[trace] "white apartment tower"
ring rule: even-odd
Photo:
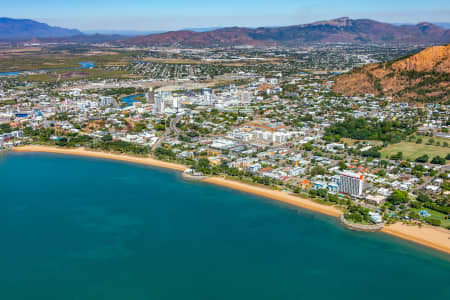
[[[340,174],[340,181],[339,188],[340,192],[348,194],[352,196],[362,196],[364,187],[364,175],[351,172],[344,172]]]
[[[240,99],[241,105],[246,105],[251,103],[251,100],[252,96],[250,91],[241,91],[240,95]]]
[[[154,91],[152,87],[150,87],[148,91],[145,95],[147,103],[152,104],[154,103],[155,95]]]
[[[164,114],[165,112],[165,103],[163,95],[160,93],[154,95],[154,113],[157,114]]]

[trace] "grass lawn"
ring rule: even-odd
[[[353,146],[355,143],[360,142],[358,143],[366,142],[372,145],[376,145],[378,146],[383,144],[383,142],[382,141],[372,140],[359,140],[348,138],[341,138],[341,142],[343,143],[347,143],[349,146]]]
[[[450,148],[437,146],[432,146],[423,144],[419,144],[407,142],[400,142],[402,143],[393,144],[389,145],[385,148],[381,150],[382,158],[388,158],[392,155],[396,154],[402,151],[404,159],[409,159],[414,160],[418,157],[427,154],[431,160],[433,157],[438,155],[444,158],[450,152]]]
[[[58,79],[58,75],[61,75],[60,81],[83,80],[95,79],[112,78],[125,78],[138,79],[142,77],[126,72],[128,71],[112,70],[104,70],[100,68],[95,68],[93,69],[81,69],[70,71],[65,71],[51,72],[44,74],[23,75],[16,77],[20,80],[31,82],[56,82]],[[74,73],[74,77],[70,76],[70,73]],[[68,74],[67,76],[64,74]]]
[[[433,137],[417,135],[412,135],[412,136],[414,139],[414,143],[416,139],[421,138],[423,142],[421,143],[425,144],[427,143],[430,138],[432,138],[435,142],[440,142],[441,144],[445,142],[449,143],[450,145],[450,140],[449,138],[439,137],[433,136]]]
[[[99,52],[75,53],[70,53],[66,51],[59,51],[55,50],[55,53],[38,52],[33,54],[27,53],[20,53],[12,55],[10,54],[6,55],[0,51],[0,72],[19,71],[30,71],[44,69],[59,69],[79,67],[79,62],[94,62],[96,67],[100,67],[113,64],[128,64],[129,62],[134,60],[133,55],[143,53],[138,51],[118,52]]]
[[[415,213],[419,213],[420,210],[424,210],[428,212],[431,216],[431,218],[435,219],[439,219],[441,222],[441,226],[447,228],[450,226],[450,220],[446,219],[445,218],[445,214],[433,210],[428,208],[416,209],[412,208],[411,210],[417,212]]]

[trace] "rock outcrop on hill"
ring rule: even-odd
[[[349,96],[353,95],[370,94],[390,96],[396,100],[420,102],[446,102],[450,101],[450,45],[436,46],[427,48],[420,52],[413,55],[389,62],[376,64],[371,64],[336,77],[335,84],[333,88],[335,92]]]

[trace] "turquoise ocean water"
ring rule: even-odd
[[[0,300],[76,300],[207,299],[441,299],[448,297],[450,272],[450,256],[380,233],[360,233],[347,230],[340,226],[335,219],[259,197],[207,184],[186,182],[175,172],[126,163],[97,159],[45,154],[10,153],[0,156]]]

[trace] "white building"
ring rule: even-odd
[[[289,171],[289,175],[292,176],[297,176],[305,174],[305,169],[301,167],[296,167],[290,170]]]
[[[348,194],[352,196],[362,196],[363,192],[364,184],[364,175],[351,172],[344,172],[340,174],[340,192],[342,192]]]
[[[369,212],[369,216],[372,221],[377,224],[382,223],[382,218],[380,214],[375,212]]]
[[[240,93],[240,102],[242,105],[246,105],[251,103],[252,99],[252,96],[250,91],[245,90]]]
[[[103,106],[108,106],[112,104],[113,100],[114,99],[110,96],[103,96],[99,98],[101,99],[100,104]]]
[[[164,98],[162,94],[159,93],[154,96],[155,105],[154,103],[154,113],[157,114],[164,114],[165,112],[165,103]]]

